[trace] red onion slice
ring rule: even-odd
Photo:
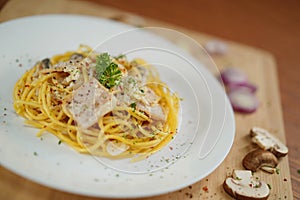
[[[232,84],[244,84],[248,83],[248,81],[247,77],[243,72],[238,69],[234,68],[227,68],[220,73],[220,77],[223,82],[225,85]]]
[[[227,86],[227,90],[230,91],[236,90],[239,89],[246,90],[252,93],[255,93],[257,91],[257,87],[253,84],[249,82],[247,82],[243,83],[229,84]]]
[[[246,90],[241,89],[237,89],[229,92],[228,95],[233,108],[235,111],[243,113],[251,113],[257,110],[259,104],[258,100],[254,94]]]
[[[206,42],[204,46],[204,47],[208,53],[208,54],[213,55],[223,55],[227,53],[228,49],[228,48],[227,44],[219,40],[211,40],[207,42]]]

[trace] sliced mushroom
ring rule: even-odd
[[[83,59],[84,59],[84,55],[79,53],[75,53],[70,56],[70,60],[79,60],[79,61]]]
[[[275,155],[272,153],[268,151],[260,149],[256,149],[256,150],[249,152],[244,158],[242,162],[245,168],[254,172],[258,170],[259,169],[261,169],[270,173],[274,173],[276,171],[276,167],[278,163],[278,161]]]
[[[288,149],[285,144],[284,144],[277,138],[272,134],[266,130],[258,127],[253,127],[250,132],[250,136],[252,137],[252,141],[258,145],[258,146],[264,150],[268,150],[272,152],[275,156],[280,157],[287,155],[288,151]]]
[[[51,62],[49,58],[46,58],[41,61],[41,65],[43,69],[47,69],[51,68]]]
[[[226,192],[233,197],[238,200],[265,200],[269,197],[270,190],[268,186],[265,182],[254,179],[250,170],[233,170],[233,174],[232,177],[227,177],[223,183],[223,187]]]

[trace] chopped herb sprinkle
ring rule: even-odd
[[[131,103],[130,105],[131,109],[132,107],[135,112],[136,108],[136,103],[134,102],[135,103]]]
[[[123,54],[121,54],[117,56],[116,55],[115,59],[120,59],[125,58],[127,57]]]

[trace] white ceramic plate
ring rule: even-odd
[[[222,88],[204,66],[169,42],[154,34],[122,24],[108,20],[90,17],[69,15],[48,15],[29,17],[15,20],[0,24],[0,61],[1,65],[0,72],[1,87],[0,92],[0,155],[1,165],[18,174],[41,184],[61,190],[84,195],[107,197],[142,197],[156,195],[174,191],[194,183],[207,176],[224,160],[230,149],[234,139],[235,127],[233,113],[230,105]],[[12,96],[13,86],[25,71],[30,68],[40,59],[77,48],[79,44],[86,44],[95,47],[99,51],[106,51],[113,55],[124,53],[130,58],[141,57],[157,67],[163,81],[167,83],[173,91],[177,92],[183,99],[181,103],[180,126],[177,134],[170,144],[146,160],[136,163],[129,163],[127,159],[115,161],[79,154],[64,144],[58,145],[58,139],[50,134],[45,134],[42,140],[36,137],[37,129],[24,126],[23,119],[14,113]]]

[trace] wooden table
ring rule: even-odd
[[[77,13],[108,17],[129,15],[120,11],[104,7],[103,5],[113,6],[124,11],[135,13],[148,18],[145,23],[149,25],[157,25],[179,29],[194,38],[199,42],[204,42],[211,37],[197,32],[200,32],[261,48],[266,50],[274,55],[277,63],[277,72],[279,79],[280,93],[281,100],[278,96],[277,84],[276,65],[272,56],[265,52],[238,44],[228,42],[235,53],[241,50],[248,53],[240,53],[243,58],[263,55],[265,63],[259,63],[269,69],[271,76],[262,76],[268,78],[264,83],[274,84],[271,91],[264,87],[261,79],[257,81],[267,93],[276,98],[273,109],[275,109],[274,126],[284,133],[285,128],[285,135],[290,152],[288,157],[294,196],[294,199],[300,199],[300,175],[297,171],[300,167],[299,143],[300,139],[299,131],[300,111],[296,103],[300,102],[300,80],[298,76],[300,72],[299,62],[300,42],[300,12],[300,1],[294,1],[285,2],[279,1],[249,1],[245,2],[235,1],[215,1],[211,2],[193,1],[183,1],[175,0],[171,2],[165,1],[144,1],[134,0],[126,1],[116,0],[112,1],[104,0],[91,0],[87,2],[71,0],[55,1],[25,1],[11,0],[7,2],[0,1],[1,12],[0,13],[0,22],[28,15],[51,13]],[[62,192],[44,187],[16,175],[0,167],[1,183],[0,181],[0,199],[89,199],[89,198]],[[197,199],[213,199],[213,193],[208,195],[201,191],[204,185],[212,186],[204,180],[190,188],[186,188],[181,191],[157,197],[157,199],[171,198],[176,199],[192,198]],[[241,64],[245,65],[241,67],[255,80],[258,69],[251,69],[251,62]],[[293,199],[288,187],[283,185],[284,192],[278,189],[278,196],[271,196],[279,200],[279,192],[285,193],[288,199]],[[209,179],[214,178],[214,174],[224,170],[224,177],[228,171],[223,163],[218,171],[209,176]],[[244,123],[244,116],[236,115],[237,124]],[[245,132],[248,127],[238,127],[236,132]],[[220,194],[219,199],[231,199],[225,194]],[[217,57],[216,62],[221,68],[223,61]],[[263,124],[271,127],[272,121],[266,120]],[[284,127],[283,129],[281,106],[280,99],[282,102]],[[234,162],[229,168],[240,165]],[[233,60],[237,58],[233,55],[228,57]],[[282,168],[289,167],[284,162]],[[284,134],[279,136],[284,141]],[[259,96],[266,97],[261,92]],[[231,162],[225,160],[226,165]],[[268,74],[267,70],[261,72]],[[250,116],[250,121],[255,122]],[[289,175],[288,169],[285,175]],[[262,113],[257,116],[262,117]]]

